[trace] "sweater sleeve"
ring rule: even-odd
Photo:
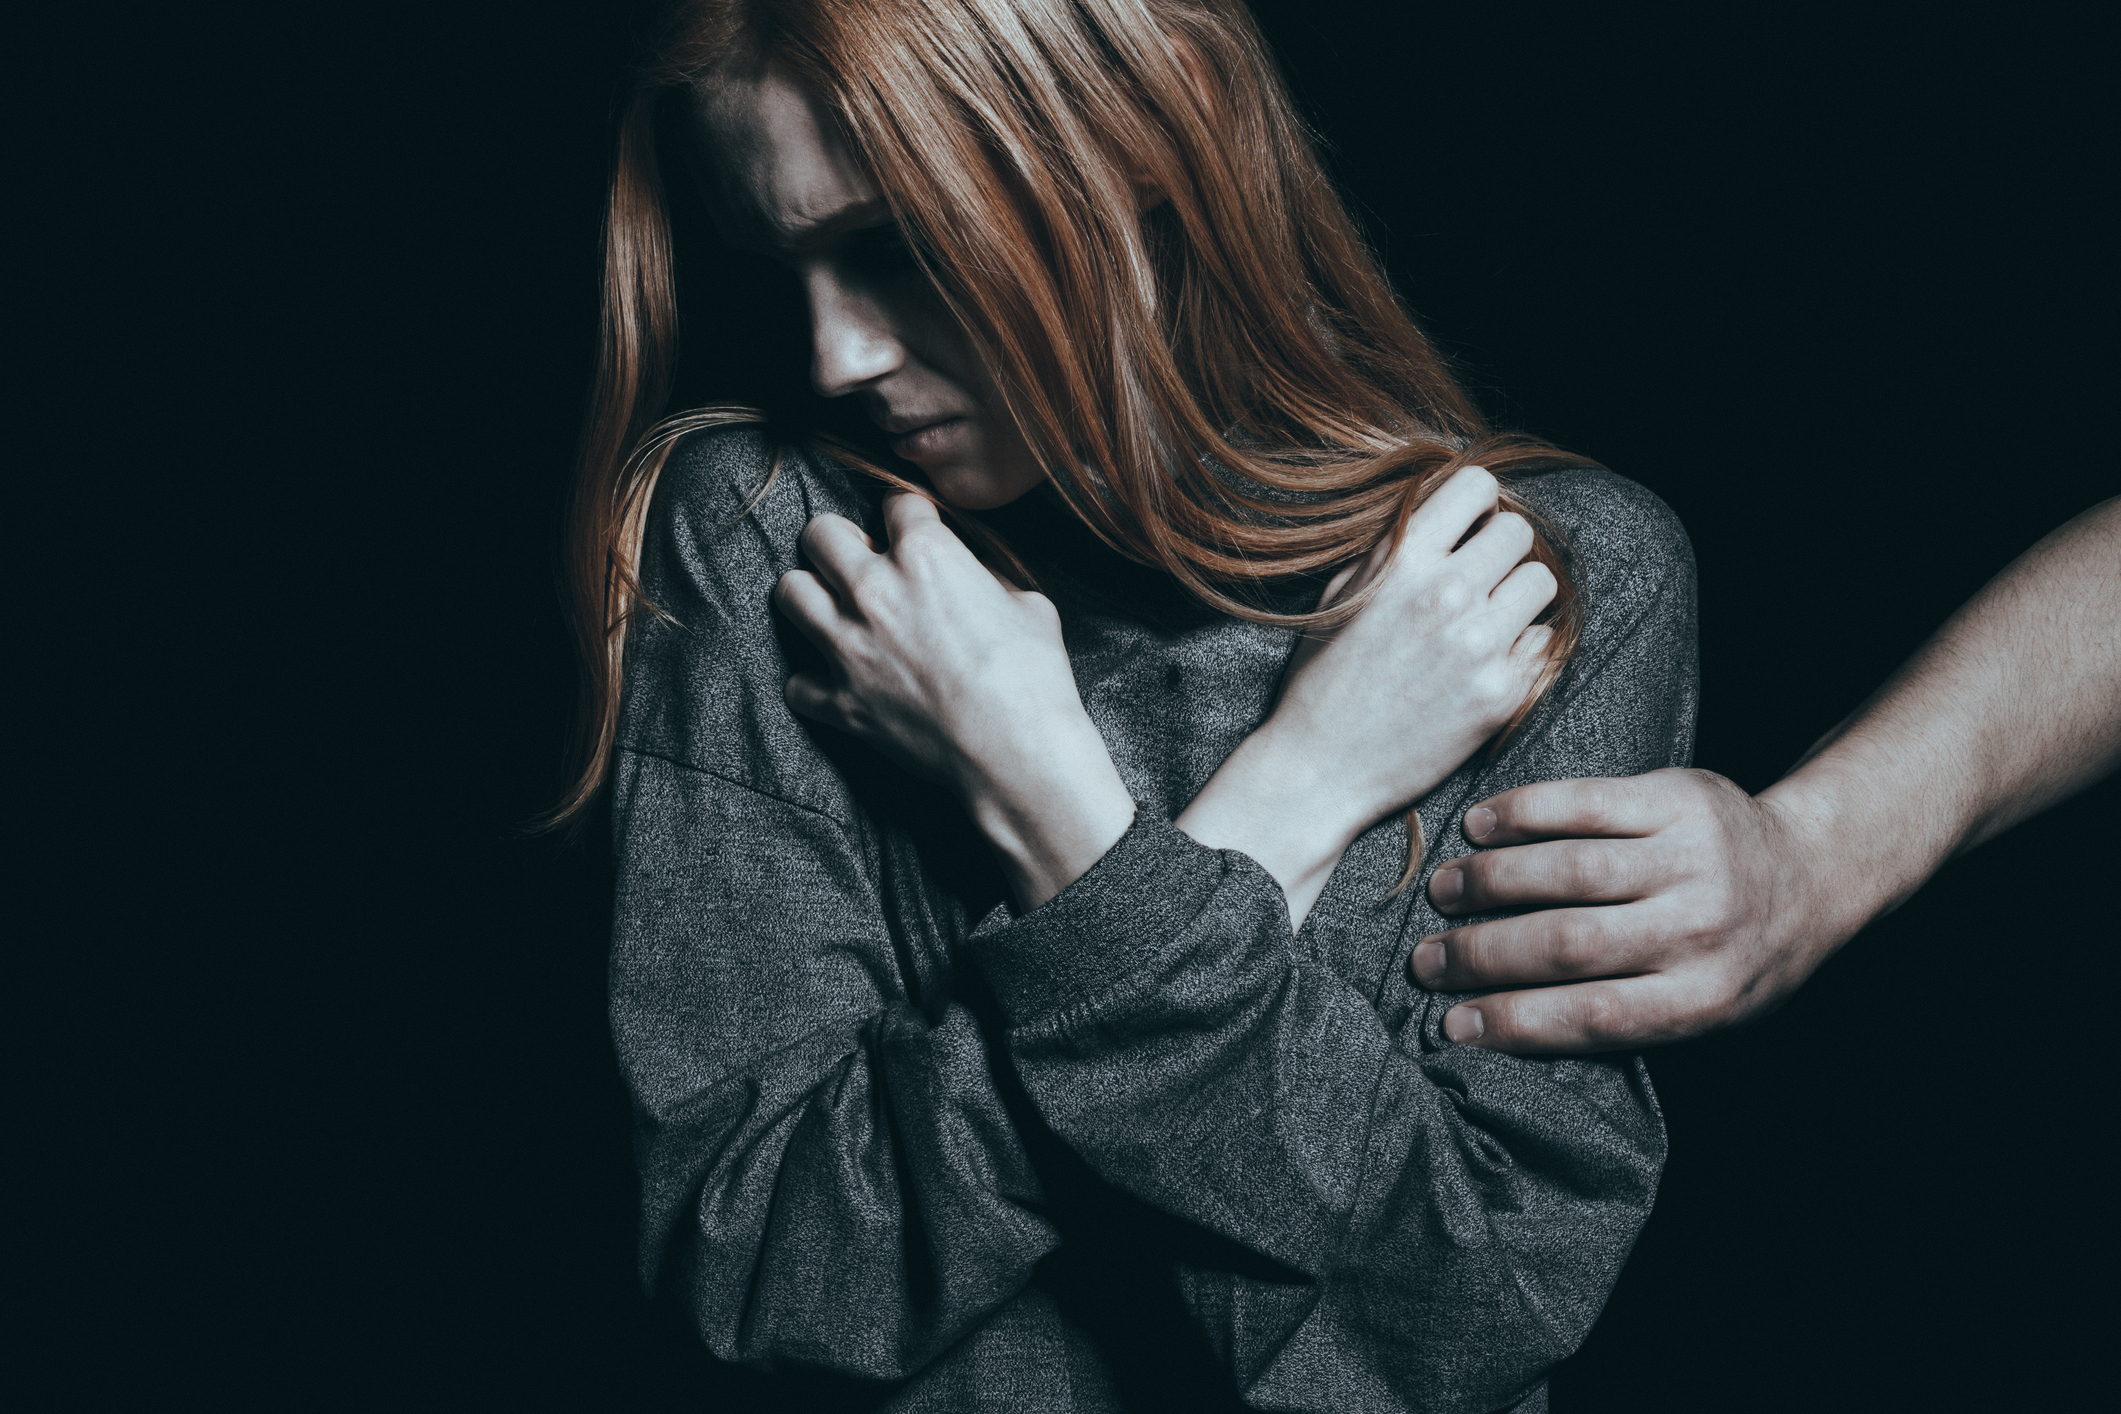
[[[891,895],[906,870],[920,867],[854,806],[845,777],[782,705],[790,646],[778,638],[767,598],[809,516],[828,510],[860,518],[864,508],[794,465],[754,515],[743,507],[771,460],[756,432],[693,438],[666,470],[644,556],[643,589],[664,616],[642,616],[630,642],[613,805],[616,885],[610,1012],[621,1066],[635,1099],[645,1281],[678,1286],[708,1348],[725,1361],[799,1363],[881,1380],[915,1372],[1023,1288],[1055,1237],[1038,1210],[1038,1184],[996,1091],[982,1028],[928,958],[948,955],[947,925]]]
[[[1490,1410],[1522,1399],[1580,1341],[1602,1305],[1652,1200],[1665,1146],[1662,1125],[1637,1059],[1531,1060],[1449,1045],[1439,1018],[1459,998],[1427,996],[1404,982],[1406,953],[1439,923],[1423,903],[1365,900],[1404,910],[1401,942],[1379,984],[1352,977],[1321,954],[1310,926],[1293,938],[1275,881],[1241,853],[1209,850],[1148,812],[1085,876],[1030,915],[991,912],[969,944],[1007,1016],[1007,1048],[1041,1118],[1106,1181],[1265,1260],[1193,1265],[1181,1275],[1189,1306],[1248,1404],[1272,1410]],[[1606,473],[1574,473],[1547,493],[1550,515],[1577,530],[1593,604],[1590,630],[1561,686],[1499,761],[1469,765],[1429,799],[1425,871],[1466,848],[1452,818],[1473,795],[1519,781],[1681,764],[1691,752],[1694,692],[1694,570],[1682,531],[1656,498]],[[1390,857],[1397,824],[1372,831],[1340,868]]]

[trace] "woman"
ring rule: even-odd
[[[850,1403],[898,1408],[1544,1408],[1544,1372],[1582,1339],[1648,1210],[1663,1131],[1638,1061],[1526,1061],[1451,1044],[1406,955],[1438,921],[1409,880],[1465,848],[1453,821],[1472,793],[1561,775],[1633,773],[1687,759],[1693,722],[1692,570],[1682,533],[1652,496],[1538,443],[1492,436],[1396,302],[1323,180],[1247,16],[1235,0],[723,0],[680,9],[624,119],[608,229],[606,339],[577,515],[574,570],[590,678],[588,759],[570,810],[611,782],[619,881],[612,973],[616,1041],[638,1104],[645,1279],[680,1302],[717,1358],[769,1368],[769,1403],[807,1372],[831,1372]],[[820,437],[729,407],[657,421],[674,375],[674,313],[664,179],[698,180],[723,238],[785,264],[807,302],[815,392],[866,411],[889,449]]]

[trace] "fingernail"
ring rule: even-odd
[[[1411,967],[1418,981],[1425,986],[1434,987],[1441,978],[1446,966],[1445,945],[1440,941],[1428,940],[1419,944],[1413,952],[1410,961]]]
[[[1467,813],[1464,823],[1464,831],[1468,839],[1477,841],[1484,838],[1493,831],[1497,820],[1493,811],[1483,806],[1475,808]]]
[[[1484,1020],[1479,1010],[1469,1005],[1461,1005],[1448,1012],[1443,1023],[1443,1030],[1448,1039],[1457,1044],[1467,1044],[1480,1038],[1484,1032]]]
[[[1432,901],[1439,907],[1447,907],[1456,903],[1465,892],[1464,879],[1461,871],[1455,868],[1438,870],[1431,878],[1429,890]]]

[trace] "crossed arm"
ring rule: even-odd
[[[1498,482],[1482,468],[1467,467],[1442,486],[1411,518],[1404,535],[1328,585],[1324,601],[1367,593],[1367,603],[1348,623],[1298,645],[1273,715],[1236,750],[1174,823],[1201,845],[1244,852],[1280,884],[1297,928],[1347,848],[1362,831],[1442,782],[1511,716],[1538,678],[1550,631],[1531,622],[1558,589],[1550,570],[1526,558],[1533,532],[1521,515],[1497,511]],[[885,503],[890,545],[881,549],[849,520],[829,515],[812,520],[801,542],[815,570],[791,570],[778,583],[776,605],[828,655],[831,676],[797,674],[786,687],[791,709],[849,732],[955,791],[990,844],[1026,913],[1053,898],[1101,858],[1128,828],[1135,808],[1077,695],[1053,607],[1042,595],[1009,589],[981,567],[925,500],[902,494]]]
[[[1542,910],[1436,934],[1416,948],[1410,964],[1421,984],[1446,992],[1514,987],[1459,1005],[1445,1019],[1452,1040],[1521,1053],[1598,1051],[1673,1041],[1745,1020],[1777,1005],[1866,923],[1901,904],[1946,861],[2096,782],[2121,764],[2121,497],[2097,505],[2053,532],[1996,577],[1852,715],[1824,737],[1784,779],[1755,798],[1712,772],[1673,770],[1632,778],[1535,783],[1486,800],[1466,812],[1466,836],[1490,848],[1432,876],[1431,899],[1447,915],[1511,907]]]
[[[760,639],[756,602],[721,635],[652,627],[643,635],[632,731],[613,810],[623,869],[613,961],[615,1034],[640,1106],[646,1250],[688,1295],[704,1338],[722,1359],[790,1359],[887,1379],[924,1369],[1018,1292],[1079,1219],[1027,1144],[1023,1104],[1104,1183],[1140,1201],[1152,1237],[1170,1221],[1263,1259],[1178,1258],[1186,1305],[1248,1398],[1265,1407],[1309,1406],[1320,1387],[1411,1390],[1484,1408],[1513,1403],[1588,1327],[1649,1204],[1664,1143],[1653,1103],[1631,1064],[1530,1066],[1435,1041],[1436,1004],[1350,977],[1297,944],[1290,925],[1366,819],[1425,793],[1505,720],[1534,677],[1544,635],[1526,631],[1553,582],[1516,577],[1531,529],[1495,507],[1493,479],[1471,471],[1424,506],[1366,584],[1369,608],[1294,665],[1259,757],[1237,750],[1178,822],[1140,819],[1076,691],[1050,603],[996,582],[919,500],[887,501],[882,537],[810,510],[799,542],[812,567],[781,574],[776,604],[825,651],[824,672],[796,672]],[[872,823],[807,735],[729,732],[763,688],[785,684],[786,700],[956,790],[1014,887],[1020,912],[995,909],[967,933],[886,901],[920,898],[926,855],[902,828]],[[680,520],[645,582],[692,621],[712,623],[726,578],[746,583],[799,504],[787,493],[760,516],[758,544],[733,536],[703,557]],[[1690,635],[1691,595],[1665,595],[1610,624],[1611,647]],[[1611,729],[1616,764],[1672,759],[1669,729]],[[1585,690],[1553,724],[1606,733],[1598,692]],[[977,968],[996,1011],[976,1020],[951,978]],[[993,1044],[1006,1045],[1016,1099],[993,1081]]]
[[[1770,1010],[1870,920],[1898,906],[1944,862],[2104,777],[2121,756],[2121,497],[2082,513],[2011,564],[1782,781],[1755,798],[1705,770],[1534,784],[1485,800],[1466,814],[1466,836],[1489,848],[1433,875],[1430,898],[1446,915],[1508,908],[1540,910],[1427,938],[1409,960],[1416,981],[1438,991],[1505,989],[1457,1006],[1445,1020],[1451,1040],[1522,1053],[1628,1049],[1697,1035]],[[1448,773],[1425,759],[1380,767],[1376,744],[1345,734],[1346,724],[1390,720],[1419,680],[1376,671],[1383,663],[1428,663],[1427,682],[1455,683],[1469,697],[1432,716],[1491,731],[1497,704],[1527,683],[1538,632],[1509,646],[1553,589],[1507,569],[1524,550],[1508,516],[1453,554],[1420,544],[1417,526],[1384,587],[1438,629],[1433,642],[1366,643],[1362,629],[1409,620],[1379,603],[1293,672],[1277,721],[1247,742],[1178,823],[1202,843],[1250,853],[1283,885],[1297,923],[1355,832]],[[955,776],[1028,908],[1059,892],[1123,832],[1132,810],[1085,722],[1061,751],[1051,727],[1079,716],[1064,666],[1019,722],[953,722],[950,685],[911,685],[925,719],[896,750],[938,775]],[[845,690],[800,680],[790,685],[791,706],[878,739],[894,735],[889,724]],[[1043,750],[969,753],[1013,764],[999,774],[969,762],[953,743],[1017,737],[1026,719],[1040,720]],[[1492,504],[1492,484],[1467,480],[1429,514],[1441,535]],[[1492,632],[1466,633],[1474,614],[1437,612],[1438,583],[1469,578],[1495,589],[1466,597],[1489,616]],[[834,616],[822,585],[807,603],[783,601],[817,635]],[[1011,596],[1012,612],[1040,619],[1034,639],[1056,638],[1036,596]],[[1057,764],[1052,780],[1012,779],[1039,760]],[[874,550],[849,543],[843,557],[866,566]],[[1455,647],[1465,671],[1432,671]]]

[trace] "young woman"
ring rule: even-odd
[[[1661,1122],[1637,1060],[1524,1060],[1452,1044],[1407,955],[1440,922],[1411,881],[1467,848],[1454,820],[1473,794],[1558,776],[1631,774],[1688,759],[1693,724],[1693,569],[1682,532],[1654,497],[1540,443],[1492,435],[1399,305],[1332,194],[1238,0],[716,0],[679,9],[625,115],[609,214],[605,337],[572,561],[589,677],[587,760],[570,811],[610,786],[619,875],[612,976],[616,1042],[638,1104],[645,1279],[681,1303],[716,1358],[766,1368],[765,1400],[825,1371],[854,1406],[960,1410],[1544,1408],[1544,1372],[1582,1339],[1647,1212],[1664,1152]],[[780,261],[806,301],[814,391],[868,415],[869,444],[729,406],[661,418],[677,364],[667,183],[697,182],[724,241]]]

